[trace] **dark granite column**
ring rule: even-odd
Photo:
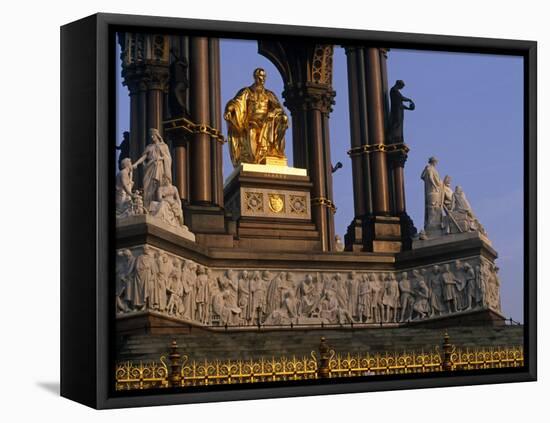
[[[330,146],[330,132],[329,119],[332,108],[334,93],[329,92],[324,97],[321,110],[322,122],[322,127],[323,131],[322,136],[323,141],[324,163],[323,171],[325,175],[326,197],[329,202],[327,207],[325,207],[325,212],[327,215],[327,247],[328,251],[333,251],[335,248],[335,232],[334,215],[336,212],[336,207],[333,200],[333,189],[332,168],[332,164]]]
[[[175,156],[174,160],[175,164],[175,178],[174,183],[178,190],[179,195],[181,200],[184,204],[188,202],[189,197],[188,192],[188,149],[187,144],[185,141],[180,144],[175,146],[174,153],[175,151]]]
[[[219,39],[215,38],[209,38],[209,62],[210,76],[209,84],[210,106],[210,126],[221,131],[221,109],[220,72]],[[212,188],[212,202],[222,208],[224,201],[223,196],[223,167],[222,163],[223,157],[223,144],[218,141],[214,138],[211,138]]]
[[[298,163],[294,162],[294,166],[306,168],[313,184],[311,194],[312,202],[311,207],[313,220],[320,234],[321,248],[324,252],[334,250],[334,217],[335,207],[333,202],[332,183],[332,166],[330,156],[329,128],[328,121],[335,93],[327,87],[311,84],[305,84],[296,87],[287,86],[284,92],[285,104],[291,111],[292,116],[305,117],[305,119],[291,122],[295,131],[293,134],[299,134],[300,138],[293,138],[294,145],[299,144],[293,151],[299,151]]]
[[[369,128],[367,98],[367,83],[365,67],[365,47],[352,46],[354,47],[346,47],[349,101],[351,144],[349,153],[352,165],[352,178],[354,190],[354,218],[348,227],[345,236],[346,251],[360,251],[364,249],[365,239],[364,220],[373,214],[373,184],[377,182],[371,176],[371,167],[369,149]]]
[[[406,212],[405,194],[404,185],[404,168],[405,162],[407,158],[407,154],[403,152],[395,153],[390,162],[390,166],[391,172],[393,176],[393,181],[394,185],[393,187],[395,203],[395,215],[401,215]]]
[[[192,121],[197,124],[208,124],[210,120],[209,67],[209,47],[208,38],[202,37],[191,37],[190,42],[190,112]],[[191,203],[199,205],[209,205],[212,201],[211,141],[209,135],[205,133],[195,133],[192,137],[190,148],[190,170]]]
[[[147,141],[146,130],[146,92],[144,83],[128,78],[126,83],[128,87],[130,96],[130,125],[129,129],[130,135],[130,159],[134,162],[139,158],[145,149]],[[137,189],[142,188],[143,170],[142,166],[135,170],[134,181],[134,187]]]
[[[386,154],[384,150],[385,140],[385,121],[383,87],[383,81],[380,66],[380,53],[378,48],[367,48],[365,51],[365,63],[367,88],[369,143],[372,147],[370,159],[372,179],[377,182],[372,185],[373,190],[372,194],[373,200],[373,213],[377,215],[390,215],[390,204],[387,163]]]
[[[358,48],[354,47],[346,47],[347,63],[348,87],[349,104],[351,147],[350,154],[352,169],[352,178],[354,197],[354,212],[356,217],[363,216],[366,212],[366,204],[365,199],[366,191],[369,181],[364,178],[360,150],[362,145],[361,128],[361,120],[365,115],[360,113],[359,102],[359,92],[358,57]]]
[[[183,118],[189,118],[189,70],[188,66],[189,52],[188,48],[189,40],[187,36],[174,35],[170,39],[170,84],[167,99],[167,111],[164,118],[170,121]],[[173,149],[174,184],[177,188],[182,204],[186,205],[189,200],[189,179],[188,175],[189,169],[189,134],[182,130],[169,130],[164,133],[170,142]]]
[[[148,88],[147,95],[147,129],[154,128],[158,129],[162,136],[163,130],[163,88],[160,83],[156,82],[152,82]]]

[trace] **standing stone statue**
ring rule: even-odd
[[[390,117],[390,126],[389,135],[390,143],[404,143],[403,130],[404,110],[414,110],[415,106],[414,102],[401,94],[400,90],[406,86],[403,80],[397,80],[394,86],[390,90],[390,102],[391,106]]]
[[[425,211],[424,230],[428,235],[432,233],[440,234],[441,232],[442,219],[443,185],[436,167],[438,160],[434,157],[430,157],[427,165],[421,174],[421,178],[424,182],[425,188]]]
[[[264,69],[258,68],[253,71],[254,82],[251,86],[241,89],[233,99],[228,102],[225,109],[224,118],[227,122],[228,130],[228,141],[232,163],[235,167],[242,163],[264,163],[267,157],[273,157],[285,160],[285,132],[288,126],[288,119],[280,103],[275,94],[265,88],[266,73]]]
[[[335,250],[338,252],[343,252],[345,249],[345,245],[340,236],[339,234],[335,235]]]
[[[143,198],[145,207],[148,209],[151,202],[157,198],[157,191],[166,176],[169,185],[172,183],[172,160],[169,148],[160,135],[158,129],[152,128],[148,130],[151,143],[147,145],[143,154],[133,165],[134,170],[140,163],[144,163],[145,169],[143,180]]]

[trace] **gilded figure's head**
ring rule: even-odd
[[[266,78],[266,73],[264,69],[262,68],[256,68],[253,73],[254,80],[256,84],[264,86]]]

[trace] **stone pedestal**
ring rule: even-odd
[[[235,243],[237,248],[276,251],[320,251],[321,247],[319,238],[320,234],[312,220],[311,201],[311,192],[312,184],[305,169],[301,169],[278,165],[240,164],[228,178],[224,188],[224,199],[226,210],[230,212],[235,220],[237,236]]]
[[[178,237],[193,242],[197,241],[195,235],[189,230],[187,226],[177,227],[169,224],[156,217],[144,214],[117,219],[116,226],[118,231],[133,230],[131,229],[141,227],[145,228],[150,227],[154,227],[164,232],[169,232]]]

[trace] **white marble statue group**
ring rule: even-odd
[[[134,250],[122,249],[117,252],[117,278],[116,289],[117,313],[130,313],[148,310],[163,313],[181,319],[206,325],[221,326],[278,325],[373,323],[395,323],[412,321],[469,310],[489,308],[500,311],[500,283],[497,266],[484,259],[463,261],[457,260],[428,267],[396,272],[329,272],[212,269],[146,245]]]
[[[460,186],[456,186],[454,192],[451,187],[451,178],[447,174],[442,181],[436,167],[438,161],[435,157],[431,157],[421,175],[425,188],[425,214],[424,229],[420,234],[420,239],[425,239],[432,238],[444,235],[476,231],[486,236],[485,230],[476,217],[468,200],[464,192]]]
[[[169,147],[163,140],[158,130],[153,128],[149,132],[150,142],[146,147],[142,156],[133,165],[130,158],[123,158],[120,163],[121,168],[116,177],[115,187],[116,191],[116,212],[117,218],[123,218],[140,215],[149,215],[175,228],[184,228],[183,212],[178,191],[172,183],[172,160]],[[140,164],[144,165],[142,191],[134,190],[133,172]]]

